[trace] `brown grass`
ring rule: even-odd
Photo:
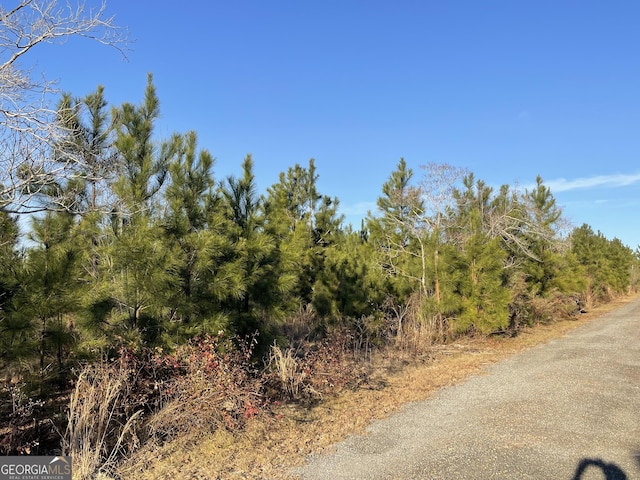
[[[294,349],[289,348],[282,350],[278,345],[272,345],[269,354],[268,368],[273,374],[274,380],[278,382],[281,389],[292,399],[298,399],[305,391],[308,387],[306,384],[307,374],[296,357]]]
[[[373,360],[378,369],[369,382],[356,391],[345,391],[335,398],[330,398],[313,407],[306,407],[286,405],[273,408],[272,415],[263,415],[253,419],[240,434],[222,430],[204,434],[179,438],[161,447],[144,447],[118,470],[122,478],[152,479],[169,477],[176,479],[290,479],[289,469],[302,464],[309,453],[327,451],[335,443],[352,434],[361,433],[372,420],[384,418],[404,404],[428,398],[440,388],[457,383],[472,375],[482,373],[486,366],[525,350],[562,336],[577,327],[623,305],[637,296],[616,300],[574,320],[566,320],[523,330],[516,338],[498,337],[463,338],[453,344],[432,346],[429,355],[399,364],[381,355]]]
[[[70,399],[68,424],[63,443],[64,454],[72,456],[74,478],[87,479],[106,474],[114,470],[126,438],[128,446],[133,443],[127,437],[132,435],[136,422],[141,414],[140,410],[123,418],[124,405],[127,401],[129,371],[112,366],[100,366],[86,367],[80,375]]]

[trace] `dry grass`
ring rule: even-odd
[[[176,479],[290,479],[289,469],[303,463],[308,453],[326,451],[335,443],[352,434],[360,434],[371,421],[383,418],[407,403],[426,399],[440,388],[457,383],[472,375],[481,373],[486,366],[525,350],[562,336],[571,330],[638,297],[628,297],[600,307],[576,320],[565,320],[524,330],[516,338],[496,337],[466,338],[449,345],[433,346],[428,358],[417,359],[398,368],[398,364],[382,357],[374,359],[378,372],[366,386],[355,391],[344,391],[337,397],[328,399],[313,407],[281,406],[273,410],[273,415],[256,417],[240,434],[221,430],[200,437],[179,438],[161,447],[144,447],[118,470],[122,478],[152,479],[170,477]],[[287,365],[286,352],[282,358]]]
[[[64,454],[72,456],[74,478],[87,479],[112,472],[126,442],[130,447],[132,437],[136,441],[132,435],[136,421],[140,417],[141,411],[126,416],[123,406],[127,400],[129,374],[125,369],[100,365],[85,368],[80,375],[70,399],[68,424],[63,443]]]
[[[272,371],[274,375],[274,379],[279,383],[279,387],[292,399],[300,398],[301,394],[304,394],[306,389],[307,374],[296,357],[294,350],[289,347],[283,351],[278,345],[272,345],[269,353],[268,370]]]

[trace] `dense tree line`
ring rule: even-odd
[[[59,102],[57,121],[64,133],[47,163],[65,165],[65,177],[28,188],[41,213],[31,217],[23,240],[10,204],[0,212],[0,357],[4,363],[28,359],[43,369],[52,364],[61,370],[70,361],[108,357],[121,345],[172,348],[202,333],[249,334],[258,330],[263,346],[285,337],[286,325],[302,311],[312,312],[313,324],[307,327],[318,335],[340,325],[390,325],[396,338],[403,334],[405,315],[432,341],[470,332],[491,333],[511,331],[551,315],[550,305],[562,309],[584,308],[637,287],[638,254],[616,239],[609,240],[586,225],[570,231],[550,190],[539,177],[534,187],[523,192],[505,185],[496,190],[469,172],[446,165],[427,165],[419,179],[402,159],[381,189],[376,212],[371,212],[358,230],[344,224],[338,212],[338,199],[324,195],[317,190],[318,173],[314,161],[289,168],[263,195],[257,191],[251,155],[243,160],[239,177],[214,178],[215,160],[209,152],[198,148],[196,132],[174,135],[160,142],[153,131],[159,115],[159,101],[150,75],[142,103],[109,107],[101,87],[81,100],[65,94]]]
[[[370,213],[359,228],[348,227],[338,213],[338,200],[318,192],[318,173],[314,161],[288,168],[264,193],[257,190],[251,155],[244,159],[238,176],[215,178],[215,157],[199,148],[196,132],[177,133],[162,141],[154,133],[161,107],[150,75],[141,104],[109,105],[102,87],[82,98],[57,93],[54,83],[36,75],[21,59],[40,44],[57,43],[79,36],[126,51],[126,31],[116,27],[104,8],[85,9],[85,2],[17,0],[13,7],[1,8],[0,99],[0,317],[0,445],[4,454],[69,452],[90,478],[151,437],[160,442],[206,424],[236,428],[274,400],[317,398],[365,377],[359,355],[373,345],[418,351],[421,346],[467,334],[517,333],[520,326],[571,314],[638,287],[639,253],[585,225],[570,231],[548,187],[539,177],[534,188],[521,192],[506,185],[495,190],[469,172],[447,165],[427,165],[418,178],[402,158],[381,188],[376,211]],[[128,451],[120,443],[126,432],[132,435]]]

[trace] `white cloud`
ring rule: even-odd
[[[545,185],[550,188],[553,193],[582,189],[599,188],[608,188],[629,186],[640,182],[640,172],[633,174],[625,174],[603,175],[588,177],[583,177],[569,180],[562,178],[544,182]],[[526,187],[530,190],[534,185]]]

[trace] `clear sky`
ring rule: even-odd
[[[373,209],[382,186],[402,156],[420,177],[420,165],[433,162],[465,167],[490,185],[531,185],[540,174],[575,227],[587,223],[610,239],[616,237],[635,249],[640,243],[640,7],[638,0],[466,0],[379,1],[375,0],[237,0],[229,1],[107,0],[108,10],[133,38],[127,62],[114,50],[81,40],[32,52],[28,58],[69,92],[82,97],[102,83],[110,103],[141,102],[148,72],[153,73],[163,113],[157,133],[167,138],[173,131],[197,130],[200,144],[217,158],[213,173],[219,179],[239,172],[244,155],[252,153],[260,192],[278,180],[278,173],[297,163],[304,165],[315,157],[321,193],[339,197],[343,214],[357,225],[368,209]]]

